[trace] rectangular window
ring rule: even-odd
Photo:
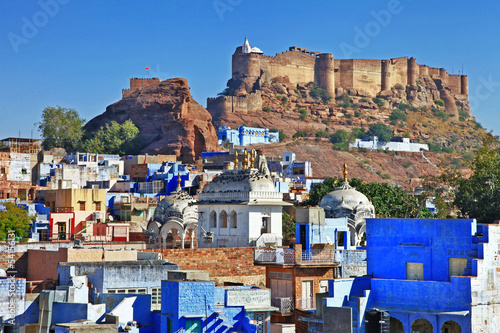
[[[79,210],[81,211],[85,211],[86,209],[85,201],[79,201]]]
[[[5,167],[1,167],[0,169],[0,173],[3,174],[7,173],[6,172],[6,171]]]
[[[449,258],[449,276],[463,276],[467,263],[467,259],[463,258]]]
[[[161,310],[161,288],[151,288],[151,310]]]
[[[423,280],[423,263],[407,263],[407,279],[410,280]]]
[[[97,211],[101,211],[101,203],[100,201],[96,201],[95,204],[95,210]]]

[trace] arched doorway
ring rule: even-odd
[[[422,318],[419,318],[412,323],[411,327],[411,331],[414,333],[433,333],[433,327],[431,323],[427,320]]]
[[[405,333],[403,324],[399,319],[392,317],[390,317],[390,333]]]
[[[444,323],[441,328],[441,333],[461,333],[462,331],[462,330],[460,326],[457,322],[450,320]]]

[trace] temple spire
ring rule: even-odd
[[[347,177],[348,173],[347,169],[347,165],[348,164],[344,163],[343,168],[343,182],[348,182]]]
[[[234,153],[234,170],[238,170],[238,153],[236,150]]]
[[[180,172],[178,172],[177,187],[177,191],[178,191],[182,190],[181,183],[181,177]]]

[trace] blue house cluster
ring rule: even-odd
[[[327,323],[329,318],[339,316],[347,310],[351,315],[346,325],[337,327],[352,328],[352,332],[370,332],[367,328],[372,318],[366,314],[374,311],[379,313],[375,325],[390,327],[390,332],[419,332],[423,333],[446,332],[493,332],[492,327],[498,329],[498,320],[495,311],[499,311],[494,300],[498,295],[500,284],[500,265],[497,257],[500,228],[498,224],[478,225],[474,219],[452,219],[448,220],[428,219],[367,219],[367,276],[354,278],[330,280],[328,297],[323,299],[323,325]],[[334,332],[325,326],[324,332]],[[335,332],[345,332],[341,329]]]
[[[271,132],[267,129],[243,126],[240,126],[236,129],[232,129],[229,127],[224,125],[219,127],[218,140],[219,146],[223,144],[225,141],[229,141],[231,143],[235,145],[245,146],[253,144],[276,142],[279,142],[279,132]]]

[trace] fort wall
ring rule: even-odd
[[[333,54],[310,51],[300,47],[290,47],[290,50],[271,56],[254,53],[242,53],[242,47],[238,47],[232,57],[232,78],[236,80],[242,78],[251,78],[255,84],[258,80],[269,81],[274,77],[288,77],[292,84],[306,84],[313,81],[326,90],[333,96],[335,88],[364,91],[375,97],[380,91],[390,89],[398,85],[415,85],[420,75],[435,75],[442,80],[443,85],[448,86],[453,94],[463,94],[468,92],[467,87],[463,87],[467,80],[465,76],[449,75],[444,68],[431,68],[425,65],[419,65],[415,58],[401,57],[382,60],[356,59],[334,59]]]
[[[223,112],[230,112],[245,113],[258,111],[262,110],[262,102],[261,93],[259,90],[254,93],[252,93],[242,96],[220,96],[216,98],[207,98],[207,108],[215,119],[218,119]]]
[[[128,89],[122,89],[122,97],[128,97],[134,90],[149,86],[151,86],[159,83],[162,81],[158,78],[131,78],[130,81],[130,88]]]

